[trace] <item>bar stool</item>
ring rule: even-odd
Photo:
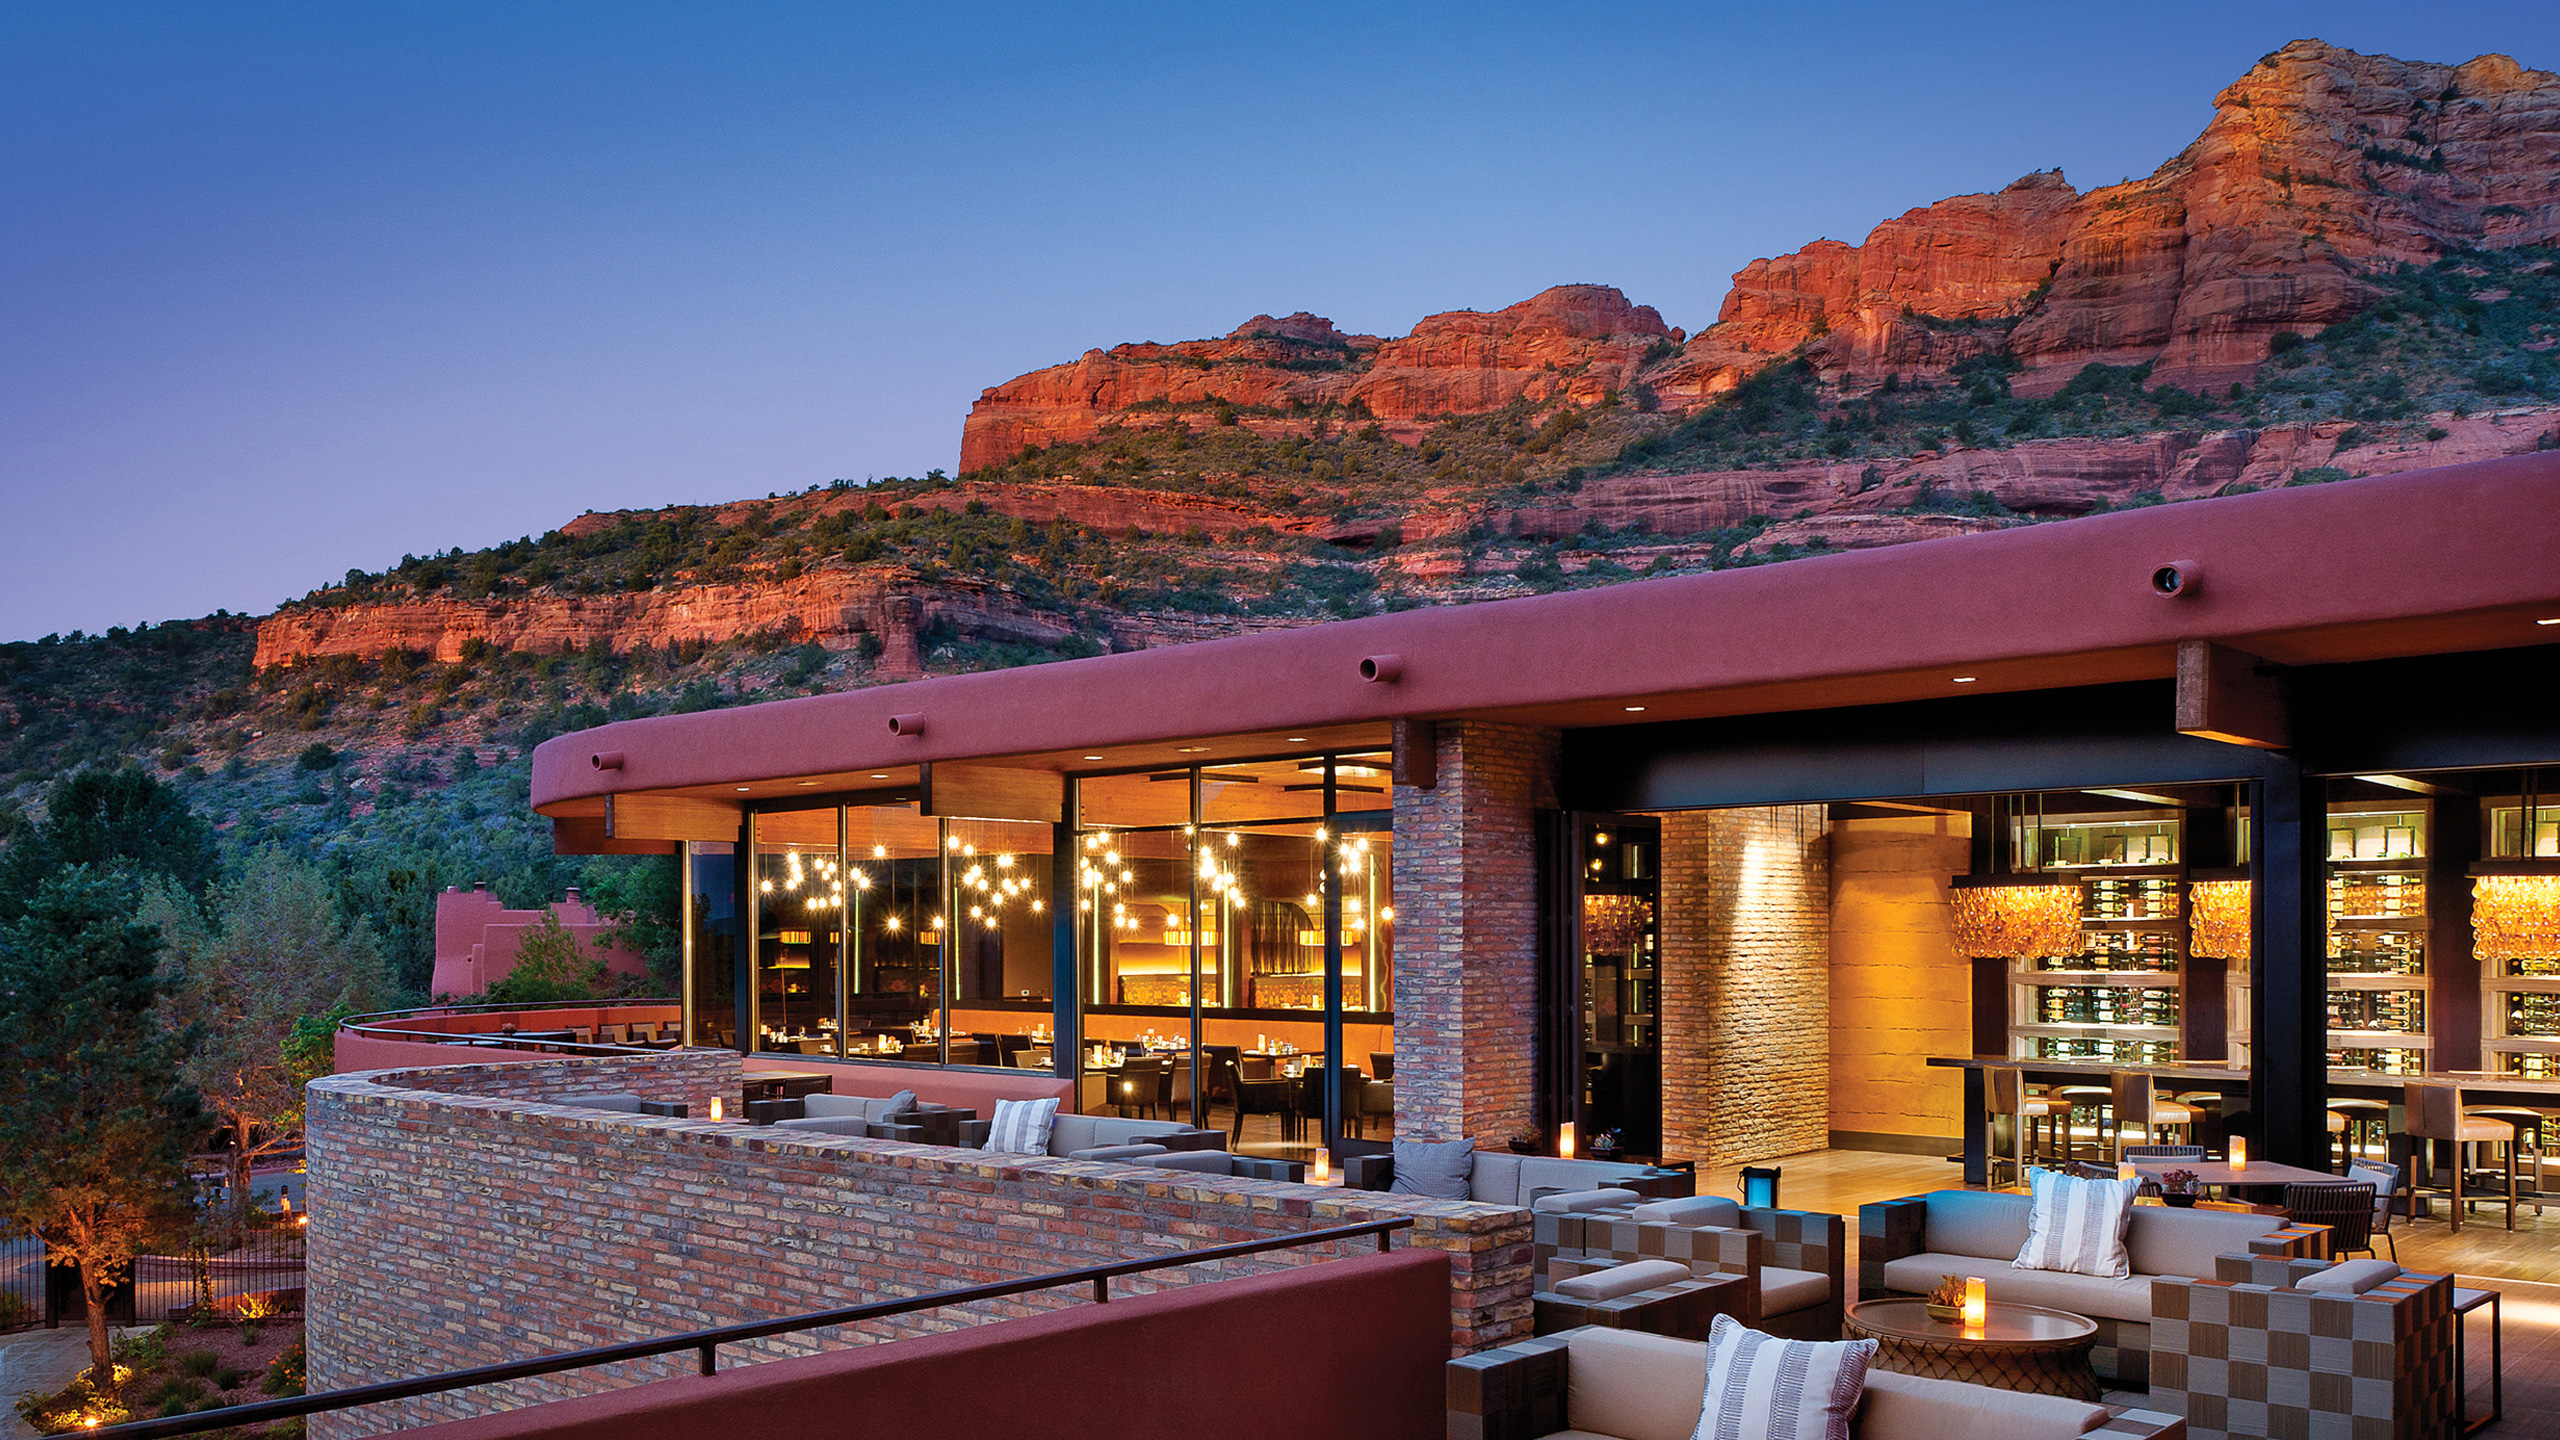
[[[2062,1144],[2060,1157],[2067,1161],[2077,1158],[2077,1144],[2075,1134],[2077,1117],[2084,1111],[2090,1114],[2094,1142],[2100,1156],[2105,1156],[2109,1149],[2104,1125],[2113,1094],[2111,1087],[2091,1085],[2060,1086],[2050,1092],[2050,1096],[2066,1103],[2067,1108],[2060,1118]]]
[[[2033,1131],[2037,1125],[2051,1123],[2057,1102],[2027,1093],[2022,1070],[2016,1067],[1999,1067],[1985,1070],[1986,1092],[1991,1119],[1991,1172],[1985,1177],[1996,1189],[1998,1169],[2005,1165],[2012,1171],[2013,1183],[2023,1180],[2024,1171],[2033,1152]],[[2006,1119],[2009,1153],[1999,1153],[2002,1127],[1997,1122]]]
[[[2157,1095],[2155,1078],[2147,1072],[2115,1072],[2112,1077],[2113,1118],[2104,1138],[2109,1142],[2103,1156],[2112,1160],[2120,1154],[2127,1126],[2139,1127],[2142,1144],[2160,1143],[2171,1131],[2178,1132],[2171,1143],[2183,1142],[2198,1115],[2195,1108]]]
[[[2522,1157],[2530,1156],[2529,1167],[2525,1172],[2534,1181],[2528,1195],[2538,1216],[2543,1212],[2541,1202],[2543,1151],[2541,1131],[2544,1117],[2539,1111],[2517,1107],[2492,1105],[2465,1108],[2468,1117],[2506,1122],[2515,1129],[2515,1138],[2508,1143],[2509,1151],[2521,1153],[2512,1155],[2508,1171],[2512,1182]]]
[[[2341,1160],[2348,1163],[2369,1157],[2372,1147],[2387,1150],[2388,1103],[2380,1100],[2353,1098],[2332,1099],[2328,1107],[2332,1113],[2344,1116],[2347,1122]]]
[[[2507,1229],[2514,1229],[2516,1132],[2513,1123],[2465,1114],[2459,1086],[2439,1083],[2411,1082],[2404,1086],[2407,1133],[2411,1138],[2452,1145],[2454,1162],[2450,1188],[2452,1232],[2460,1231],[2466,1204],[2476,1204],[2478,1196],[2465,1197],[2465,1180],[2473,1158],[2472,1145],[2490,1143],[2503,1145]]]

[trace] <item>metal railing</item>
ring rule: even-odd
[[[338,1029],[373,1038],[477,1048],[496,1048],[567,1054],[619,1055],[659,1053],[682,1044],[582,1041],[560,1037],[558,1030],[513,1033],[408,1029],[381,1022],[440,1015],[466,1015],[485,1012],[536,1013],[548,1010],[606,1010],[623,1007],[680,1007],[681,1001],[671,998],[630,998],[610,1000],[435,1005],[346,1017]]]
[[[1260,1240],[1235,1243],[1014,1280],[592,1348],[531,1359],[95,1429],[82,1432],[103,1440],[144,1440],[222,1430],[619,1362],[695,1351],[701,1375],[717,1374],[720,1345],[1089,1283],[1096,1303],[1108,1303],[1110,1281],[1117,1277],[1375,1235],[1379,1252],[1391,1250],[1391,1233],[1414,1225],[1413,1217],[1403,1216]]]

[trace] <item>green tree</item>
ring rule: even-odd
[[[43,821],[23,826],[0,855],[0,924],[19,918],[44,879],[66,866],[105,867],[138,874],[162,874],[187,891],[200,892],[216,871],[217,853],[212,829],[175,791],[135,767],[112,771],[84,769],[59,780],[45,792]]]
[[[134,919],[127,884],[92,867],[75,865],[45,880],[0,933],[0,1216],[42,1237],[56,1262],[77,1265],[87,1313],[94,1389],[112,1390],[113,1372],[104,1300],[149,1237],[172,1224],[184,1207],[187,1155],[203,1133],[199,1101],[181,1073],[190,1038],[161,1024],[160,934]]]
[[[351,1012],[377,1007],[389,989],[382,957],[368,926],[339,912],[330,880],[319,868],[271,847],[242,858],[234,875],[210,891],[210,923],[188,896],[163,883],[146,893],[141,917],[159,930],[176,965],[169,1008],[177,1023],[198,1036],[184,1072],[207,1106],[231,1131],[230,1177],[233,1205],[246,1206],[255,1159],[294,1143],[292,1125],[301,1112],[301,1084],[286,1061],[285,1047],[296,1020],[344,1007]]]
[[[580,875],[585,897],[601,917],[614,923],[613,941],[643,958],[657,994],[674,996],[681,987],[682,943],[679,865],[672,857],[596,857]]]
[[[520,943],[514,965],[507,975],[489,987],[486,998],[493,1003],[534,1003],[595,999],[598,988],[606,982],[604,962],[591,956],[553,911],[546,908]]]

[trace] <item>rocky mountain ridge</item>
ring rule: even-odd
[[[1093,441],[1112,429],[1175,417],[1240,419],[1267,434],[1306,433],[1309,415],[1337,409],[1416,442],[1435,418],[1489,413],[1514,403],[1586,405],[1615,390],[1679,412],[1698,409],[1766,366],[1799,354],[1843,394],[1899,379],[1943,376],[1965,360],[2000,354],[2016,362],[2020,394],[2052,394],[2088,364],[2148,365],[2151,384],[2216,389],[2252,379],[2281,334],[2307,334],[2360,312],[2380,295],[2373,274],[2463,251],[2560,242],[2560,78],[2491,54],[2457,65],[2402,61],[2303,39],[2265,57],[2217,97],[2214,117],[2197,140],[2146,178],[2079,193],[2056,171],[2028,175],[1996,194],[1957,196],[1880,223],[1858,246],[1825,239],[1739,271],[1712,324],[1689,337],[1605,285],[1561,286],[1499,311],[1428,315],[1404,338],[1336,335],[1329,321],[1300,312],[1285,327],[1260,316],[1221,340],[1118,346],[987,389],[963,424],[962,471],[1004,464],[1028,448]]]

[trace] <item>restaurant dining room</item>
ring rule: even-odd
[[[1393,846],[1388,756],[1353,751],[1072,776],[1046,821],[934,813],[925,794],[883,793],[867,804],[781,802],[748,810],[741,843],[691,841],[686,847],[691,1032],[697,1044],[740,1045],[751,1054],[1062,1073],[1061,1048],[1075,1056],[1077,1110],[1175,1119],[1226,1131],[1237,1150],[1309,1158],[1324,1139],[1329,1102],[1334,1134],[1383,1140],[1393,1134]]]

